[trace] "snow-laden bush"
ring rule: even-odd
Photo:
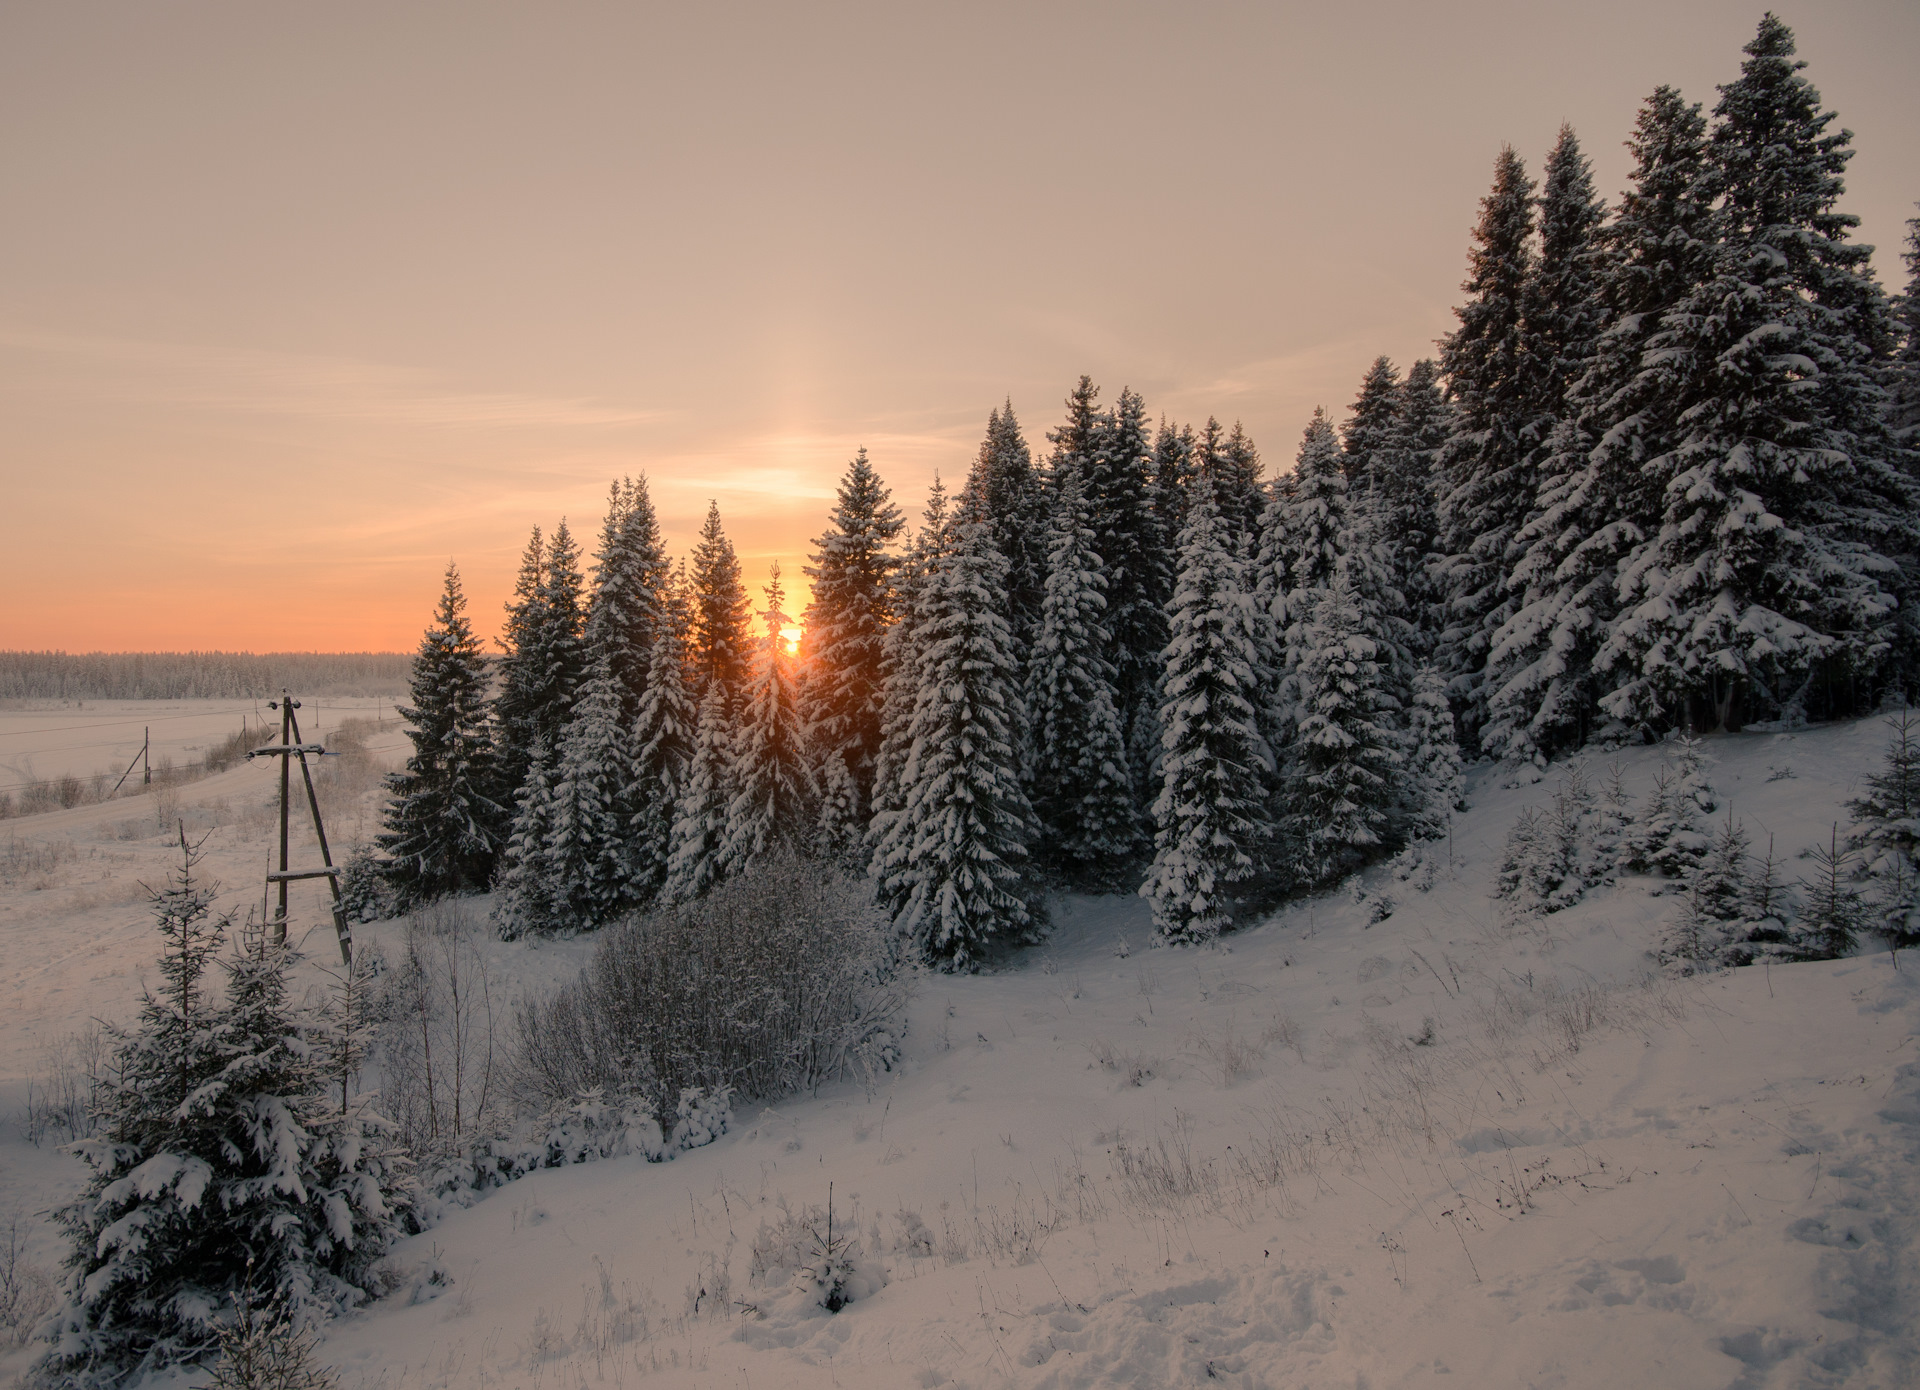
[[[863,889],[825,865],[775,852],[695,902],[632,917],[606,931],[582,975],[544,1000],[527,1000],[518,1012],[516,1038],[522,1088],[534,1102],[554,1110],[592,1093],[643,1106],[665,1132],[673,1129],[684,1092],[728,1087],[754,1099],[775,1097],[849,1073],[889,1068],[896,1057],[906,991],[886,922]]]
[[[1743,824],[1729,813],[1714,835],[1708,852],[1688,876],[1682,900],[1657,954],[1671,972],[1686,975],[1701,969],[1750,964],[1760,960],[1797,959],[1821,953],[1792,931],[1793,901],[1791,892],[1781,879],[1770,836],[1764,855],[1755,856]]]
[[[471,1140],[459,1154],[430,1164],[420,1172],[421,1197],[416,1221],[421,1230],[436,1224],[448,1209],[468,1207],[492,1190],[532,1172],[630,1155],[652,1162],[668,1161],[679,1153],[711,1143],[730,1128],[732,1118],[730,1089],[721,1087],[711,1091],[691,1087],[676,1102],[673,1124],[665,1133],[647,1105],[641,1101],[609,1102],[593,1091],[510,1134]]]
[[[1719,808],[1709,772],[1713,760],[1705,756],[1697,739],[1684,734],[1676,740],[1670,762],[1656,773],[1654,788],[1624,837],[1621,867],[1683,879],[1706,857],[1711,845],[1711,835],[1704,827],[1704,817]]]
[[[1525,807],[1510,830],[1499,873],[1497,894],[1516,911],[1554,913],[1579,902],[1587,890],[1607,881],[1612,866],[1597,849],[1613,820],[1608,811],[1612,803],[1598,799],[1581,766],[1569,766],[1546,808]]]
[[[1873,883],[1873,914],[1882,933],[1895,948],[1920,942],[1920,716],[1904,708],[1886,721],[1894,736],[1888,748],[1882,770],[1867,777],[1867,794],[1847,803],[1856,827],[1847,844],[1862,857],[1863,868]]]

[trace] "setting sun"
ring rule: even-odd
[[[785,642],[786,648],[789,655],[797,655],[804,629],[796,625],[781,628],[781,635]]]

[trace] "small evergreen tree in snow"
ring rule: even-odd
[[[897,923],[929,960],[946,970],[974,969],[991,944],[1030,940],[1037,928],[1025,866],[1034,829],[1030,806],[1022,787],[1016,750],[1024,744],[1025,718],[1010,632],[995,599],[1004,578],[1004,562],[983,519],[962,515],[954,529],[952,550],[930,564],[916,622],[920,682],[909,730],[909,752],[900,774],[899,871],[908,896]]]
[[[1685,878],[1705,856],[1711,843],[1703,828],[1706,816],[1716,810],[1718,805],[1709,777],[1710,759],[1706,758],[1697,739],[1684,735],[1675,741],[1676,757],[1656,773],[1655,785],[1628,835],[1628,865],[1638,871],[1659,873],[1669,878]]]
[[[1232,923],[1235,887],[1254,874],[1253,854],[1271,834],[1265,811],[1265,781],[1273,761],[1257,726],[1255,702],[1261,695],[1260,658],[1265,647],[1245,567],[1220,512],[1215,479],[1204,474],[1194,481],[1180,538],[1178,575],[1163,666],[1161,792],[1153,807],[1156,828],[1154,859],[1140,892],[1152,905],[1156,929],[1165,941],[1182,944],[1207,943]]]
[[[496,882],[493,915],[506,939],[550,932],[562,925],[563,917],[552,892],[553,880],[548,867],[547,848],[553,836],[555,818],[553,800],[554,762],[543,741],[536,737],[522,782],[514,819]]]
[[[1377,854],[1392,836],[1404,758],[1396,723],[1399,707],[1390,690],[1387,649],[1355,594],[1351,564],[1343,558],[1328,589],[1319,595],[1306,622],[1297,667],[1300,706],[1290,800],[1301,879],[1316,884],[1330,883]]]
[[[110,1033],[115,1047],[95,1135],[74,1145],[92,1173],[81,1195],[56,1215],[72,1241],[66,1303],[49,1326],[52,1344],[38,1368],[47,1380],[79,1387],[109,1387],[213,1352],[233,1297],[253,1278],[301,1325],[349,1308],[369,1297],[372,1267],[396,1236],[409,1194],[377,1120],[365,1111],[334,1112],[303,1021],[286,1001],[287,952],[256,932],[229,965],[225,1002],[213,999],[204,979],[232,922],[212,916],[213,888],[195,880],[198,852],[181,837],[184,865],[152,899],[163,942],[161,989],[146,994],[136,1026]]]
[[[1800,884],[1804,906],[1796,926],[1796,940],[1804,956],[1815,959],[1830,959],[1845,955],[1856,946],[1859,934],[1868,927],[1871,911],[1857,883],[1860,868],[1859,855],[1839,839],[1836,822],[1828,846],[1814,845],[1810,851],[1814,871],[1802,878]]]
[[[1137,841],[1136,816],[1120,717],[1114,702],[1114,670],[1104,655],[1108,648],[1105,605],[1106,571],[1097,551],[1079,478],[1071,474],[1060,480],[1051,523],[1047,573],[1041,617],[1028,668],[1028,705],[1032,726],[1032,797],[1046,857],[1058,869],[1097,881],[1109,878]]]
[[[545,895],[565,927],[596,928],[633,905],[633,807],[630,798],[636,780],[631,728],[622,719],[623,686],[603,656],[582,689],[572,719],[562,734],[549,799],[549,824],[541,858],[548,881]]]
[[[1881,770],[1867,776],[1868,793],[1847,803],[1857,827],[1848,845],[1862,855],[1865,869],[1873,878],[1884,931],[1896,946],[1910,945],[1920,928],[1920,716],[1905,707],[1886,722],[1894,733]]]
[[[507,815],[491,796],[496,784],[486,702],[486,674],[477,640],[465,615],[465,601],[457,568],[450,563],[435,618],[414,658],[410,679],[412,706],[399,710],[414,748],[403,769],[386,780],[390,796],[378,842],[387,859],[381,869],[401,908],[443,893],[482,890],[491,878]]]
[[[724,877],[729,781],[732,767],[733,729],[721,680],[711,680],[699,705],[692,761],[676,807],[663,898],[669,904],[686,903],[702,896]]]
[[[762,613],[766,629],[737,740],[723,854],[727,873],[738,873],[772,850],[802,848],[812,839],[815,792],[797,700],[792,660],[782,630],[791,620],[783,610],[784,594],[777,563],[766,591],[769,607]]]
[[[898,559],[891,550],[906,523],[862,449],[842,477],[829,529],[814,542],[818,549],[805,572],[813,584],[811,601],[803,617],[802,659],[806,677],[800,691],[801,711],[821,791],[820,838],[826,855],[846,865],[862,860],[882,731],[886,632],[896,617]],[[1003,451],[994,438],[1002,420],[997,411],[988,433],[997,460]]]

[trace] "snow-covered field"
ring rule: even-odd
[[[1158,951],[1137,898],[1060,900],[1053,937],[1000,973],[920,980],[901,1067],[872,1081],[737,1111],[732,1132],[665,1165],[624,1158],[541,1173],[508,1186],[398,1248],[402,1292],[329,1328],[322,1349],[347,1387],[847,1386],[1897,1386],[1919,1384],[1920,963],[1885,954],[1671,981],[1648,957],[1674,902],[1635,878],[1551,917],[1514,919],[1489,897],[1506,827],[1555,783],[1503,789],[1483,772],[1452,842],[1453,863],[1424,894],[1376,869],[1365,889],[1299,904],[1207,951]],[[16,1209],[29,1260],[51,1267],[59,1252],[40,1214],[78,1180],[74,1161],[26,1143],[14,1118],[50,1049],[92,1016],[127,1017],[156,950],[137,884],[166,872],[168,848],[140,798],[4,823],[38,863],[0,883],[0,1099],[10,1117],[0,1147],[0,1221]],[[1887,740],[1871,720],[1798,733],[1708,739],[1715,785],[1737,815],[1789,857],[1825,836]],[[828,1204],[838,1229],[854,1232],[887,1284],[831,1316],[754,1273],[785,1219]],[[240,901],[258,898],[272,772],[253,765],[184,788],[181,803],[211,829],[209,865]],[[491,944],[494,964],[537,989],[566,976],[591,943]],[[1661,749],[1621,753],[1635,795],[1650,783]],[[334,832],[341,841],[372,830],[372,784]],[[321,891],[306,884],[295,920],[322,921]],[[361,929],[391,952],[396,924]],[[1397,906],[1370,927],[1383,890]]]

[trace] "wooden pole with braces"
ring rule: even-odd
[[[326,756],[328,752],[321,743],[302,743],[294,711],[301,705],[283,690],[280,701],[268,701],[268,708],[279,710],[282,716],[281,742],[248,751],[247,758],[270,756],[281,758],[279,821],[279,869],[266,875],[268,885],[278,885],[278,902],[271,929],[273,944],[285,944],[288,915],[288,885],[295,880],[326,878],[332,894],[331,908],[343,963],[351,965],[352,949],[351,930],[345,914],[340,883],[341,869],[334,867],[307,755]],[[291,801],[291,759],[298,757],[309,809],[324,868],[296,870],[290,868],[289,843]]]

